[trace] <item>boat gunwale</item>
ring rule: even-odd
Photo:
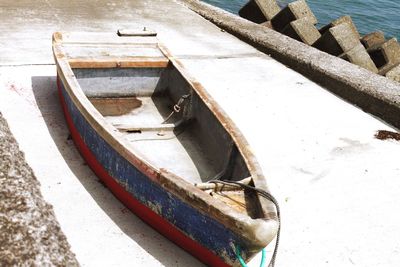
[[[171,61],[172,61],[174,66],[182,76],[190,85],[195,90],[197,94],[210,111],[211,111],[230,136],[237,147],[245,162],[246,166],[249,170],[253,182],[256,187],[269,192],[265,177],[259,164],[249,144],[239,129],[226,113],[212,97],[203,86],[203,85],[194,78],[186,69],[183,64],[179,59],[174,57],[167,47],[159,43],[159,47],[166,57]],[[276,219],[276,212],[271,210],[270,205],[266,204],[265,199],[259,196],[259,200],[262,206],[262,209],[264,213],[265,219]]]
[[[145,156],[141,155],[135,151],[130,143],[122,138],[122,134],[114,127],[108,124],[101,114],[94,107],[83,92],[73,72],[68,58],[64,53],[62,47],[62,33],[57,32],[53,34],[53,51],[57,67],[59,77],[64,85],[65,89],[80,112],[87,121],[104,140],[124,158],[127,160],[154,182],[158,184],[180,199],[207,215],[212,217],[230,229],[253,246],[261,248],[269,244],[275,236],[277,228],[270,225],[268,227],[270,240],[261,240],[255,235],[256,229],[259,225],[260,219],[264,222],[273,221],[277,224],[275,210],[267,209],[263,206],[263,212],[267,212],[266,218],[258,218],[254,219],[247,215],[234,210],[221,201],[212,197],[191,183],[180,177],[171,173],[167,170],[158,168],[147,161]],[[174,58],[164,46],[158,44],[158,47],[164,55],[168,62],[179,71],[185,80],[189,83],[193,90],[222,125],[237,146],[244,159],[256,187],[268,190],[265,179],[257,162],[247,142],[237,127],[206,91],[204,87],[191,76],[188,73],[178,59]]]

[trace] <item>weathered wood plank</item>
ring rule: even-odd
[[[168,66],[169,60],[164,58],[107,58],[103,59],[85,58],[76,58],[68,60],[70,64],[71,68],[113,68],[117,67],[124,68],[164,68]]]

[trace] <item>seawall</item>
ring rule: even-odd
[[[254,23],[216,7],[210,5],[197,0],[180,0],[191,9],[223,29],[252,45],[261,51],[270,55],[275,59],[295,70],[323,86],[327,89],[346,100],[360,107],[365,111],[377,116],[396,127],[400,129],[400,84],[366,70],[341,59],[304,44],[268,28]]]

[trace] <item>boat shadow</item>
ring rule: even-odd
[[[142,221],[132,213],[120,202],[113,195],[100,181],[86,164],[76,148],[70,136],[63,114],[58,95],[55,76],[33,76],[31,77],[33,95],[51,136],[58,150],[64,159],[66,163],[75,176],[97,204],[118,227],[127,236],[156,259],[164,266],[204,266],[199,261],[171,242]]]

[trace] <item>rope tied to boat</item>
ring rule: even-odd
[[[277,231],[275,247],[269,264],[268,267],[274,267],[275,265],[275,261],[279,245],[280,237],[281,224],[280,207],[278,203],[278,202],[273,195],[266,191],[240,182],[233,181],[211,180],[208,182],[217,184],[219,183],[225,185],[233,185],[241,187],[244,189],[246,189],[254,191],[261,196],[271,201],[275,206],[277,216],[278,224],[278,231]],[[242,267],[246,267],[246,265],[242,257],[241,256],[240,248],[236,246],[236,250],[235,253],[238,259],[242,266]],[[263,255],[260,267],[264,265],[265,252],[263,248],[262,254],[263,252]]]
[[[235,253],[242,267],[247,267],[246,263],[245,262],[241,255],[241,251],[239,246],[236,246],[235,251]],[[265,263],[266,254],[266,250],[264,247],[262,250],[262,255],[260,265],[260,267],[264,267]]]
[[[182,107],[181,105],[183,104],[185,100],[189,98],[192,95],[188,94],[185,94],[187,95],[182,95],[175,105],[174,104],[173,109],[172,111],[162,123],[163,124],[167,122],[175,113],[179,113],[181,111]]]

